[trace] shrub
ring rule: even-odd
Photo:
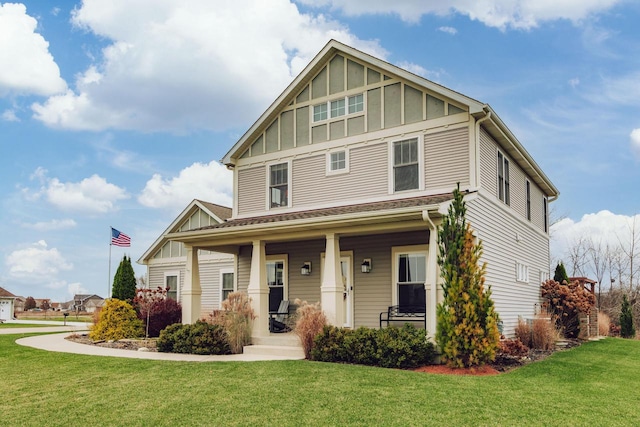
[[[578,316],[580,312],[588,314],[595,303],[595,296],[576,281],[569,283],[563,282],[562,284],[554,280],[548,280],[541,285],[541,295],[545,301],[546,308],[555,316],[557,324],[562,330],[565,337],[570,338],[576,338],[579,333],[579,320]]]
[[[227,299],[222,302],[221,309],[214,312],[209,319],[210,323],[221,326],[227,335],[227,339],[232,353],[238,354],[243,352],[243,347],[251,344],[251,330],[252,322],[255,318],[254,312],[251,306],[251,302],[247,294],[242,292],[233,292],[229,294]]]
[[[635,338],[635,326],[634,328],[632,309],[626,294],[623,297],[620,316],[620,336],[623,338]]]
[[[136,294],[137,284],[134,271],[131,263],[131,259],[125,255],[119,265],[114,277],[112,292],[112,297],[117,299],[131,301],[135,298]]]
[[[325,326],[320,334],[316,337],[311,354],[313,360],[319,361],[352,363],[391,368],[410,368],[432,363],[435,357],[435,346],[426,339],[426,331],[415,328],[412,324],[407,324],[401,328],[391,327],[379,330],[362,327],[356,330],[352,330],[330,326]]]
[[[107,300],[100,313],[98,322],[92,327],[89,335],[92,340],[116,340],[128,338],[138,338],[144,335],[143,323],[139,320],[133,307],[127,302],[113,298]]]
[[[525,346],[530,347],[532,346],[532,334],[531,327],[528,322],[521,318],[519,318],[518,323],[515,328],[514,332],[517,339],[521,341]]]
[[[601,336],[608,336],[610,331],[611,325],[611,321],[608,315],[601,311],[598,314],[598,334]]]
[[[531,329],[531,343],[530,347],[534,349],[548,351],[553,350],[559,335],[559,332],[556,328],[556,322],[549,318],[539,317],[533,319]]]
[[[213,325],[203,321],[198,321],[194,324],[172,324],[162,331],[157,342],[157,347],[158,351],[162,352],[183,353],[205,355],[221,355],[230,353],[230,349],[226,333],[221,325]]]
[[[517,339],[510,339],[504,340],[499,343],[498,353],[503,356],[506,356],[518,358],[526,357],[529,353],[529,349],[520,339],[516,338]]]
[[[295,302],[298,306],[296,313],[297,318],[295,323],[294,332],[300,339],[306,359],[310,359],[315,337],[320,334],[327,323],[326,317],[320,307],[320,303],[310,304],[305,301],[301,301],[296,298]]]
[[[182,318],[182,312],[181,305],[176,301],[167,297],[167,289],[159,287],[155,290],[149,289],[137,289],[137,294],[133,301],[138,317],[146,324],[146,337],[158,337],[161,331],[171,324],[180,323]]]

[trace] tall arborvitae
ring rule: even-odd
[[[635,326],[634,328],[632,309],[626,294],[623,295],[623,299],[620,316],[620,336],[624,338],[635,338]]]
[[[566,270],[562,262],[559,262],[555,270],[554,277],[554,281],[555,281],[561,284],[566,281],[567,285],[569,282],[569,278],[567,274]]]
[[[451,367],[466,367],[483,364],[493,360],[499,343],[498,316],[494,309],[490,289],[485,289],[485,273],[486,263],[479,267],[479,260],[482,254],[481,242],[475,243],[472,231],[465,218],[466,206],[458,186],[454,191],[454,199],[442,224],[438,231],[439,250],[438,259],[442,277],[443,301],[437,308],[437,320],[436,338],[444,361]]]
[[[129,257],[125,255],[119,265],[114,277],[112,293],[112,297],[115,298],[126,301],[132,301],[136,295],[136,280],[134,271]]]

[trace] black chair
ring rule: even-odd
[[[280,333],[289,332],[291,329],[287,326],[285,322],[288,317],[289,313],[289,300],[282,300],[277,311],[269,313],[269,331],[272,333]]]

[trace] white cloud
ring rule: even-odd
[[[454,35],[458,32],[456,28],[447,26],[442,26],[438,28],[439,31],[450,34],[450,35]]]
[[[65,260],[61,253],[55,248],[49,249],[46,241],[41,240],[26,248],[15,250],[7,256],[5,261],[9,270],[9,274],[12,278],[21,279],[32,279],[35,281],[48,281],[56,276],[60,271],[73,269],[73,265]]]
[[[573,78],[568,81],[568,82],[570,86],[574,88],[578,86],[580,83],[580,82],[579,78]]]
[[[395,65],[410,72],[414,74],[418,75],[436,82],[440,79],[442,72],[436,71],[428,70],[421,66],[417,64],[410,62],[405,61],[401,61]]]
[[[453,12],[468,16],[471,20],[477,20],[490,27],[495,27],[503,30],[508,28],[521,29],[528,29],[536,27],[543,22],[564,19],[577,23],[597,13],[608,10],[621,1],[619,0],[480,0],[476,1],[460,0],[453,0],[446,2],[439,0],[426,0],[422,1],[408,0],[397,0],[393,1],[379,0],[299,0],[305,4],[321,7],[328,6],[334,9],[339,9],[348,15],[381,14],[396,14],[404,21],[412,23],[418,22],[422,15],[432,14],[443,15]]]
[[[66,284],[66,281],[65,283],[67,286],[68,295],[71,297],[75,296],[77,294],[88,294],[90,293],[86,288],[82,286],[82,284],[77,282],[73,283]]]
[[[66,83],[60,76],[60,71],[48,49],[49,44],[40,34],[36,33],[37,21],[26,13],[26,8],[23,4],[13,3],[0,4],[0,68],[0,96],[11,94],[23,95],[31,94],[48,96],[66,91]]]
[[[138,197],[138,201],[144,206],[156,208],[167,208],[173,210],[181,210],[194,199],[199,199],[205,201],[227,206],[231,206],[233,189],[232,174],[226,167],[212,160],[209,164],[196,163],[182,170],[177,177],[164,179],[160,174],[154,174]]]
[[[24,197],[28,200],[34,201],[44,197],[47,201],[61,210],[97,214],[105,213],[117,210],[117,202],[130,197],[126,190],[108,182],[103,178],[95,174],[78,182],[62,182],[57,178],[48,178],[46,169],[38,167],[30,178],[39,181],[42,185],[39,190],[22,189]]]
[[[22,227],[39,231],[47,231],[67,229],[76,227],[77,223],[72,219],[64,219],[60,220],[55,219],[48,221],[44,222],[28,223],[22,223],[21,225]]]
[[[631,145],[631,150],[635,157],[639,160],[640,160],[640,128],[633,130],[630,135]]]
[[[198,128],[220,130],[246,124],[257,117],[331,37],[384,58],[386,53],[376,41],[360,41],[344,26],[321,15],[301,14],[296,5],[287,0],[245,0],[230,2],[156,0],[151,8],[148,1],[115,0],[107,2],[100,0],[86,0],[73,12],[72,23],[111,42],[102,52],[102,57],[85,71],[77,76],[74,89],[32,105],[35,118],[52,127],[89,130],[122,129],[183,131]]]
[[[15,113],[15,111],[10,109],[4,111],[1,116],[2,120],[9,122],[19,122],[20,120]]]

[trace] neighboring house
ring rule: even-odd
[[[169,233],[198,229],[222,223],[230,217],[232,212],[230,208],[198,200],[193,200],[141,257],[137,262],[147,266],[147,286],[151,289],[168,288],[168,297],[184,303],[183,292],[187,257],[183,243],[169,241],[166,236]],[[198,272],[203,288],[199,305],[196,309],[203,317],[219,308],[222,300],[235,289],[235,260],[232,254],[204,251],[199,252],[200,262]]]
[[[72,309],[73,311],[82,312],[92,313],[101,308],[104,304],[105,300],[101,297],[97,295],[93,294],[90,295],[86,294],[76,294],[74,296]]]
[[[14,302],[14,313],[24,311],[24,307],[26,298],[22,296],[16,296]]]
[[[47,298],[43,298],[45,299],[35,299],[37,309],[42,309],[43,305],[43,304],[47,303],[49,305],[49,309],[50,309],[51,303],[51,299]]]
[[[0,286],[0,321],[9,320],[14,318],[15,307],[14,304],[15,300],[17,297],[13,294]]]
[[[487,262],[486,279],[507,335],[512,335],[519,316],[531,317],[539,300],[541,281],[549,277],[548,203],[557,198],[558,190],[490,106],[338,42],[331,40],[225,155],[222,162],[233,171],[234,189],[233,216],[225,222],[197,227],[170,227],[153,249],[175,244],[186,267],[180,278],[184,323],[194,323],[201,315],[206,295],[220,293],[213,282],[204,280],[201,273],[205,265],[203,250],[231,254],[237,263],[234,289],[248,292],[257,315],[253,336],[268,336],[268,312],[277,310],[280,300],[319,301],[331,324],[349,327],[379,327],[379,314],[393,305],[422,307],[426,312],[428,335],[433,336],[436,329],[436,305],[443,299],[437,261],[437,228],[447,211],[457,182],[467,202],[467,218],[484,247],[483,261]],[[148,251],[144,260],[155,260]]]

